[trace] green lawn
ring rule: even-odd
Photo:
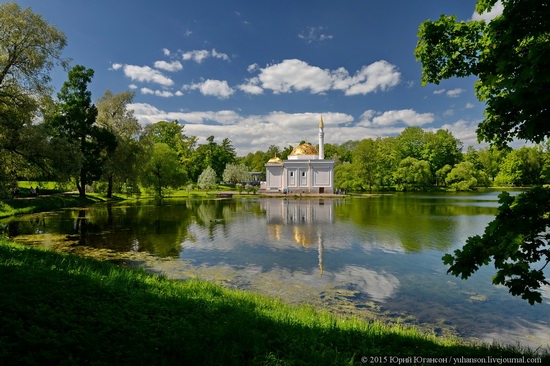
[[[468,345],[458,340],[423,334],[413,328],[391,327],[355,319],[339,318],[306,306],[294,307],[274,298],[237,290],[229,290],[201,280],[175,281],[140,270],[123,268],[113,264],[22,246],[0,238],[0,364],[43,364],[212,365],[336,365],[361,364],[361,357],[379,356],[394,357],[421,356],[516,357],[533,355],[530,350],[494,345]],[[550,362],[550,357],[545,353],[543,362]]]

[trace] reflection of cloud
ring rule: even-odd
[[[515,322],[516,327],[513,329],[499,329],[497,331],[484,334],[479,337],[483,342],[492,343],[495,341],[502,344],[508,344],[517,345],[517,341],[523,346],[537,348],[543,345],[546,347],[550,347],[550,326],[532,322],[522,321],[523,325],[518,322]]]
[[[315,268],[308,272],[293,270],[278,266],[274,266],[269,273],[271,277],[284,282],[288,288],[296,287],[297,291],[301,291],[301,285],[306,284],[309,288],[326,289],[327,287],[338,288],[345,287],[368,295],[372,300],[383,302],[392,297],[396,292],[400,284],[399,280],[393,275],[385,272],[380,273],[373,270],[358,266],[348,265],[339,271],[335,272],[324,270],[322,276],[319,276],[319,269]],[[243,272],[253,274],[247,280],[253,282],[256,277],[256,272],[244,270]]]
[[[380,301],[384,301],[393,296],[400,284],[399,280],[393,275],[384,272],[380,273],[366,268],[351,265],[338,272],[334,273],[334,280],[335,284],[341,283],[353,285],[359,291],[367,293],[373,300]]]

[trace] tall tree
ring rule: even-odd
[[[57,65],[66,67],[66,61],[61,58],[61,53],[66,44],[66,39],[63,33],[48,23],[39,15],[32,12],[29,8],[23,9],[13,1],[0,4],[0,153],[3,157],[0,167],[0,180],[16,180],[20,166],[14,166],[15,162],[30,163],[41,168],[45,172],[49,171],[46,159],[48,145],[41,126],[37,126],[35,119],[43,98],[49,98],[52,90],[50,84],[50,71]]]
[[[77,146],[81,161],[79,172],[75,179],[78,190],[81,197],[86,197],[86,186],[101,177],[103,165],[107,157],[108,151],[113,151],[116,146],[116,139],[112,133],[96,124],[97,109],[91,100],[91,93],[88,89],[88,85],[91,81],[94,74],[93,70],[77,64],[69,71],[68,80],[63,85],[58,95],[59,101],[50,122],[55,134],[69,143]]]
[[[480,21],[457,22],[455,16],[442,16],[436,21],[427,21],[420,25],[418,43],[414,54],[422,63],[422,83],[438,83],[442,80],[454,77],[476,76],[475,91],[477,98],[486,104],[484,119],[478,127],[477,132],[480,139],[502,146],[516,138],[539,142],[543,141],[550,133],[550,49],[550,8],[548,1],[532,0],[501,0],[504,12],[488,22]],[[548,246],[550,223],[550,188],[535,188],[513,198],[507,193],[501,194],[499,211],[494,221],[489,224],[483,235],[469,238],[463,248],[445,256],[444,261],[453,275],[468,278],[481,266],[493,263],[497,272],[492,283],[506,285],[513,295],[521,296],[532,304],[542,301],[541,286],[550,284],[543,270],[550,261],[550,252]],[[479,0],[476,6],[477,13],[489,11],[498,0]]]
[[[105,94],[98,100],[97,105],[98,112],[97,121],[97,125],[109,131],[115,136],[117,144],[116,147],[107,157],[104,168],[104,175],[108,181],[107,194],[108,199],[112,197],[113,190],[113,186],[117,181],[121,187],[124,182],[136,188],[138,177],[138,164],[141,154],[141,145],[138,144],[137,140],[141,127],[134,116],[132,111],[128,110],[128,106],[132,101],[134,96],[133,92],[129,91],[113,94],[110,90],[106,90]]]
[[[177,153],[165,143],[155,143],[150,151],[150,158],[143,167],[142,182],[145,187],[153,191],[157,199],[163,199],[166,189],[177,188],[181,186],[185,183],[186,175],[184,170],[179,161]]]
[[[368,190],[372,191],[374,185],[375,185],[379,163],[379,157],[377,145],[375,141],[371,139],[364,139],[359,144],[353,153],[353,163],[360,178],[365,184]]]

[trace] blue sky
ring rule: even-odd
[[[316,142],[318,121],[322,113],[325,124],[325,141],[334,144],[371,137],[395,136],[408,126],[419,126],[428,130],[446,128],[467,145],[477,146],[475,128],[482,118],[483,106],[473,95],[473,78],[455,79],[424,87],[420,85],[420,65],[413,55],[420,23],[427,19],[436,19],[442,14],[455,14],[460,20],[470,20],[474,15],[475,0],[356,0],[250,1],[206,0],[196,1],[94,0],[31,0],[16,2],[24,8],[29,7],[65,33],[69,42],[63,56],[72,59],[71,65],[81,64],[96,71],[90,88],[96,101],[108,89],[115,93],[130,89],[136,92],[131,107],[141,124],[176,119],[185,125],[185,133],[199,137],[199,144],[212,134],[219,143],[225,136],[231,139],[239,155],[266,149],[270,145],[296,145],[302,140]],[[53,84],[57,92],[67,76],[65,71],[55,70]]]

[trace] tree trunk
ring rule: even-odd
[[[86,182],[85,173],[82,169],[79,178],[80,182],[77,181],[77,187],[79,191],[79,196],[83,198],[87,197],[86,196]]]
[[[112,198],[113,184],[113,173],[110,173],[108,176],[108,185],[107,194],[107,198]]]

